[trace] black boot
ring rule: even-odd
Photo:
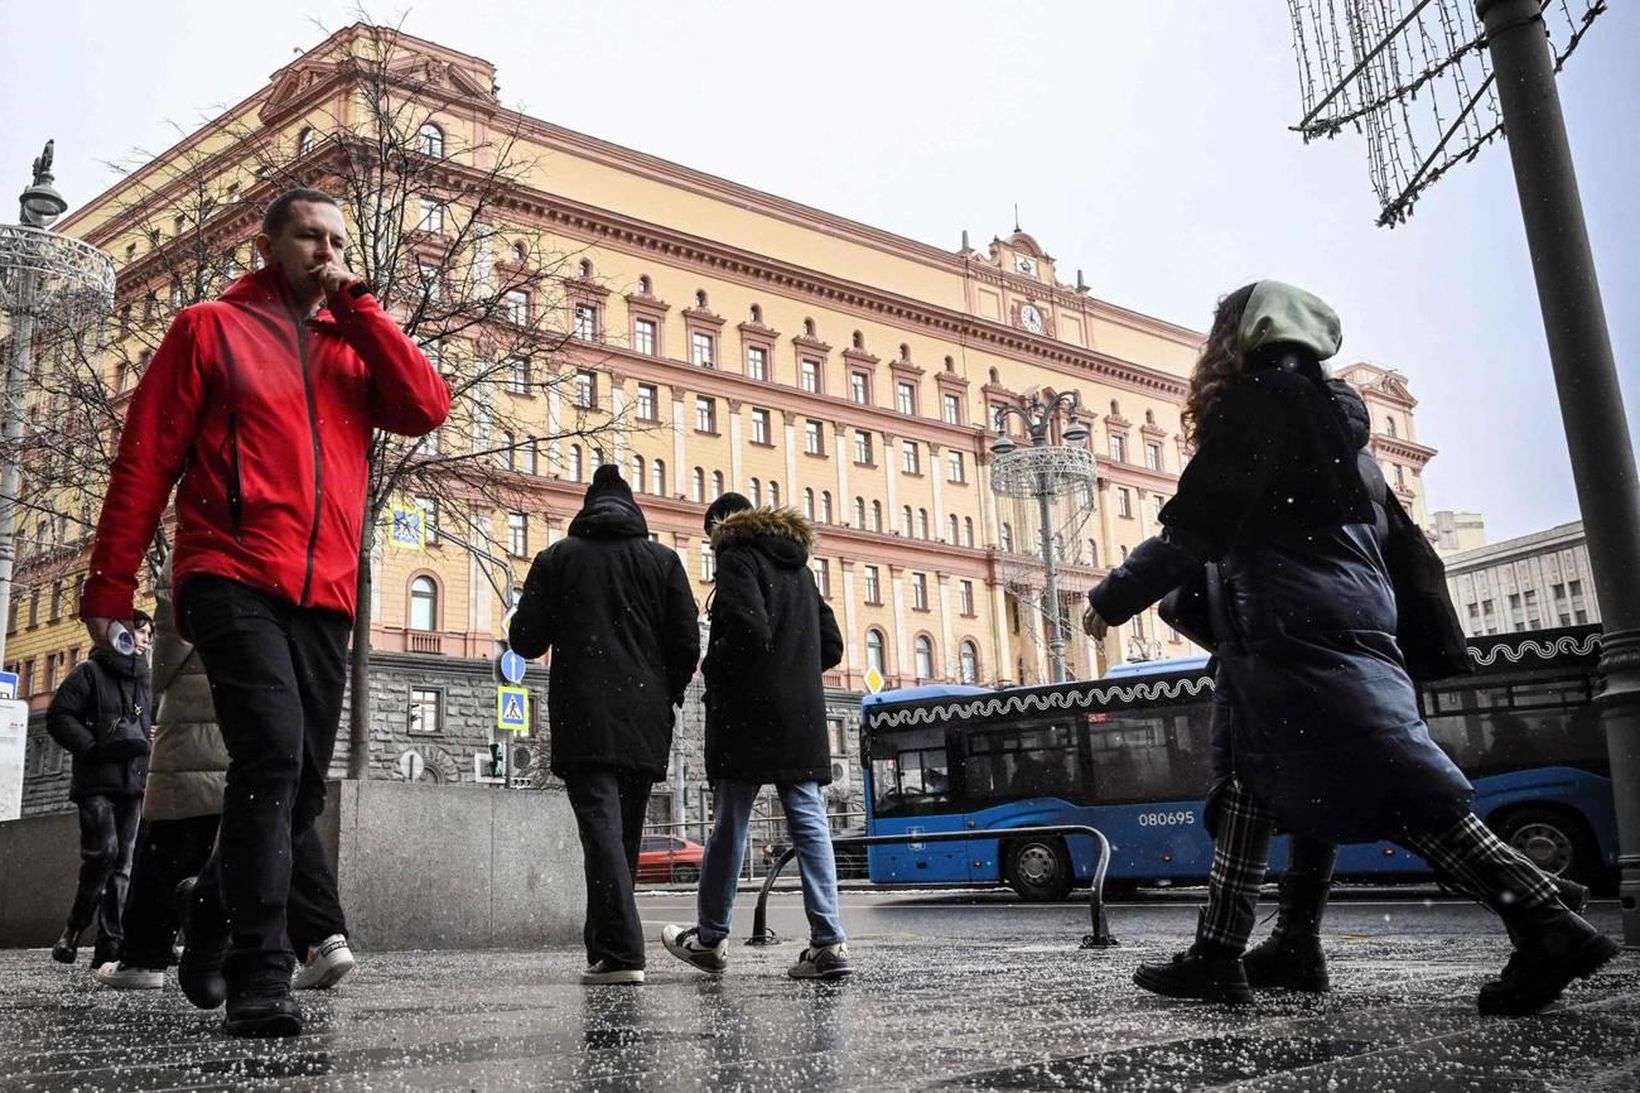
[[[1242,960],[1249,986],[1255,989],[1280,989],[1316,993],[1328,992],[1330,982],[1319,938],[1319,930],[1330,890],[1330,881],[1319,882],[1312,878],[1284,876],[1280,884],[1280,905],[1276,928],[1269,938],[1246,953]]]
[[[1253,995],[1240,958],[1198,943],[1164,963],[1142,963],[1134,973],[1133,980],[1135,984],[1151,992],[1174,998],[1200,999],[1205,1001],[1236,1005],[1251,1003]]]
[[[174,896],[176,914],[186,941],[178,966],[178,983],[187,999],[198,1008],[210,1010],[222,1006],[228,993],[222,969],[228,941],[226,922],[220,908],[204,907],[193,897],[197,878],[188,878],[178,884]]]
[[[1518,937],[1516,947],[1499,978],[1482,985],[1477,1003],[1481,1014],[1520,1015],[1535,1013],[1552,1003],[1575,978],[1587,978],[1619,953],[1620,945],[1600,933],[1584,919],[1555,905],[1549,913],[1511,924],[1511,934]]]
[[[68,926],[52,948],[52,958],[58,962],[66,964],[73,964],[76,960],[79,941],[83,928]]]
[[[227,1002],[223,1031],[230,1035],[245,1037],[289,1037],[301,1034],[304,1024],[300,1011],[292,998],[288,978],[284,980],[269,980],[255,985],[243,992],[236,992]]]

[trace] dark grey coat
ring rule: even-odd
[[[121,654],[109,648],[95,647],[87,658],[70,671],[56,690],[47,711],[46,725],[49,735],[72,756],[71,799],[77,801],[92,795],[137,797],[143,793],[149,755],[108,761],[97,753],[95,725],[128,713],[136,718],[145,733],[152,727],[153,715],[148,666],[144,658]]]
[[[706,766],[710,780],[728,778],[760,784],[832,781],[822,673],[842,661],[843,641],[833,613],[819,593],[807,563],[815,540],[812,526],[794,510],[760,508],[734,513],[717,524],[711,536],[717,564],[708,651],[702,666],[706,688]]]

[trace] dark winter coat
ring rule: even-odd
[[[1225,592],[1227,634],[1216,633],[1217,685],[1229,704],[1232,760],[1238,776],[1286,828],[1328,841],[1351,842],[1444,828],[1468,812],[1474,793],[1466,778],[1430,739],[1396,641],[1395,601],[1382,553],[1386,523],[1372,493],[1382,490],[1382,477],[1358,463],[1345,412],[1317,375],[1268,370],[1235,379],[1200,432],[1200,446],[1180,479],[1178,494],[1161,513],[1164,533],[1136,547],[1127,561],[1090,593],[1090,603],[1109,624],[1121,624],[1165,594],[1204,561],[1219,561]]]
[[[147,755],[105,762],[98,756],[95,726],[102,721],[113,721],[126,712],[137,719],[145,735],[152,725],[153,713],[148,667],[143,657],[121,654],[111,648],[95,647],[88,658],[70,671],[57,689],[47,710],[47,731],[54,740],[72,755],[71,799],[77,801],[92,795],[135,797],[142,795],[149,759]]]
[[[757,508],[729,515],[713,529],[712,544],[717,563],[707,655],[704,662],[706,721],[706,763],[709,780],[728,778],[759,784],[832,781],[822,673],[842,661],[844,642],[832,611],[820,595],[808,563],[815,536],[811,524],[792,509]]]
[[[571,524],[567,536],[536,556],[508,634],[512,650],[530,659],[551,650],[548,709],[551,728],[551,768],[559,777],[581,766],[637,771],[660,779],[668,770],[674,706],[681,703],[699,657],[698,611],[685,570],[676,552],[649,539],[647,524],[624,483],[601,467],[583,508]]]

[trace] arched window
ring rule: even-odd
[[[930,539],[930,523],[928,511],[923,508],[918,508],[918,535],[924,540]]]
[[[754,303],[750,307],[749,313],[751,322],[755,324],[761,324],[763,320],[762,310],[759,304]]]
[[[298,135],[296,150],[298,156],[306,155],[312,150],[316,142],[316,134],[312,128],[303,128]]]
[[[820,519],[823,524],[831,524],[834,518],[832,502],[832,495],[827,491],[823,491],[821,495],[821,500]]]
[[[444,135],[441,129],[436,124],[429,122],[424,124],[418,129],[417,138],[417,146],[420,153],[431,157],[442,158],[444,154]]]
[[[961,643],[959,658],[959,682],[970,685],[979,683],[979,656],[977,646],[971,640],[965,640]]]
[[[638,280],[638,291],[640,295],[648,296],[652,294],[652,280],[646,275],[641,275]]]
[[[499,436],[499,442],[498,449],[495,454],[495,460],[498,467],[509,472],[515,470],[515,440],[513,434],[503,431]]]
[[[588,279],[592,277],[595,269],[589,259],[582,259],[578,265],[578,276],[583,279]]]
[[[934,648],[932,639],[925,635],[919,635],[916,639],[914,646],[915,664],[915,673],[918,679],[934,679]]]
[[[535,438],[530,438],[518,449],[519,461],[519,468],[524,474],[533,475],[538,474],[537,451]]]
[[[913,525],[912,508],[908,504],[907,506],[902,506],[901,525],[902,534],[907,538],[913,537]]]
[[[651,493],[659,497],[665,497],[667,492],[666,473],[666,468],[663,460],[657,458],[653,461],[651,474],[652,482]]]
[[[874,628],[868,630],[865,637],[867,669],[875,668],[879,673],[886,675],[885,648],[885,638],[881,631]]]
[[[815,499],[815,493],[812,488],[805,488],[804,493],[804,516],[811,521],[816,520]]]
[[[756,477],[750,479],[748,488],[747,495],[753,506],[762,506],[762,489],[760,480]]]
[[[878,532],[883,531],[883,508],[881,502],[873,500],[872,505],[872,530]]]
[[[1398,437],[1398,429],[1396,421],[1394,417],[1390,415],[1386,415],[1385,421],[1386,425],[1387,435],[1392,438]]]
[[[438,605],[438,591],[436,583],[432,577],[423,575],[413,579],[410,586],[408,624],[410,629],[421,631],[434,631],[437,627]]]
[[[862,331],[857,330],[852,333],[851,341],[852,347],[857,350],[861,350],[865,349],[864,338]]]
[[[708,297],[705,290],[698,290],[695,294],[695,307],[699,310],[706,310],[708,307]]]
[[[572,482],[579,483],[583,481],[585,468],[583,452],[579,444],[571,444],[570,449],[570,478]]]
[[[1000,530],[1000,540],[999,545],[1001,550],[1005,553],[1012,553],[1014,548],[1012,527],[1007,523],[1002,523]]]
[[[712,477],[712,494],[714,499],[722,496],[725,491],[725,480],[723,472],[719,471],[714,471]]]
[[[816,337],[816,326],[815,321],[811,318],[805,318],[803,324],[804,336],[808,338],[812,338]]]
[[[1091,538],[1087,540],[1088,554],[1088,565],[1095,567],[1099,566],[1097,540]]]
[[[959,530],[959,517],[954,513],[949,516],[949,542],[954,545],[960,543]]]
[[[780,488],[778,482],[771,480],[768,485],[769,493],[769,506],[777,509],[781,504]]]
[[[646,473],[647,469],[645,459],[640,455],[633,454],[631,462],[631,478],[630,483],[637,493],[644,493],[647,482]]]
[[[973,548],[975,545],[974,528],[974,524],[971,517],[965,517],[963,523],[963,542],[966,547]]]
[[[691,477],[691,497],[695,503],[705,503],[705,473],[703,468],[697,466],[693,469]]]
[[[867,526],[866,519],[866,510],[864,498],[857,496],[855,500],[855,524],[861,530],[865,530]]]

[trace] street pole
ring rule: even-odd
[[[21,483],[20,459],[27,385],[31,362],[34,325],[33,306],[34,274],[26,269],[17,273],[20,280],[17,290],[19,306],[12,315],[12,349],[6,381],[3,438],[4,463],[0,478],[0,665],[4,664],[8,636],[16,545],[17,502]]]
[[[1041,549],[1044,562],[1044,591],[1051,624],[1049,651],[1053,683],[1063,683],[1066,679],[1065,654],[1065,636],[1061,621],[1060,605],[1058,601],[1056,562],[1052,538],[1050,492],[1045,476],[1039,475],[1037,496],[1041,526]]]
[[[1618,832],[1622,926],[1625,946],[1640,950],[1640,485],[1596,273],[1559,100],[1545,28],[1537,0],[1478,0],[1477,12],[1484,23],[1521,207],[1604,628],[1600,669],[1606,681],[1599,698],[1609,755]]]

